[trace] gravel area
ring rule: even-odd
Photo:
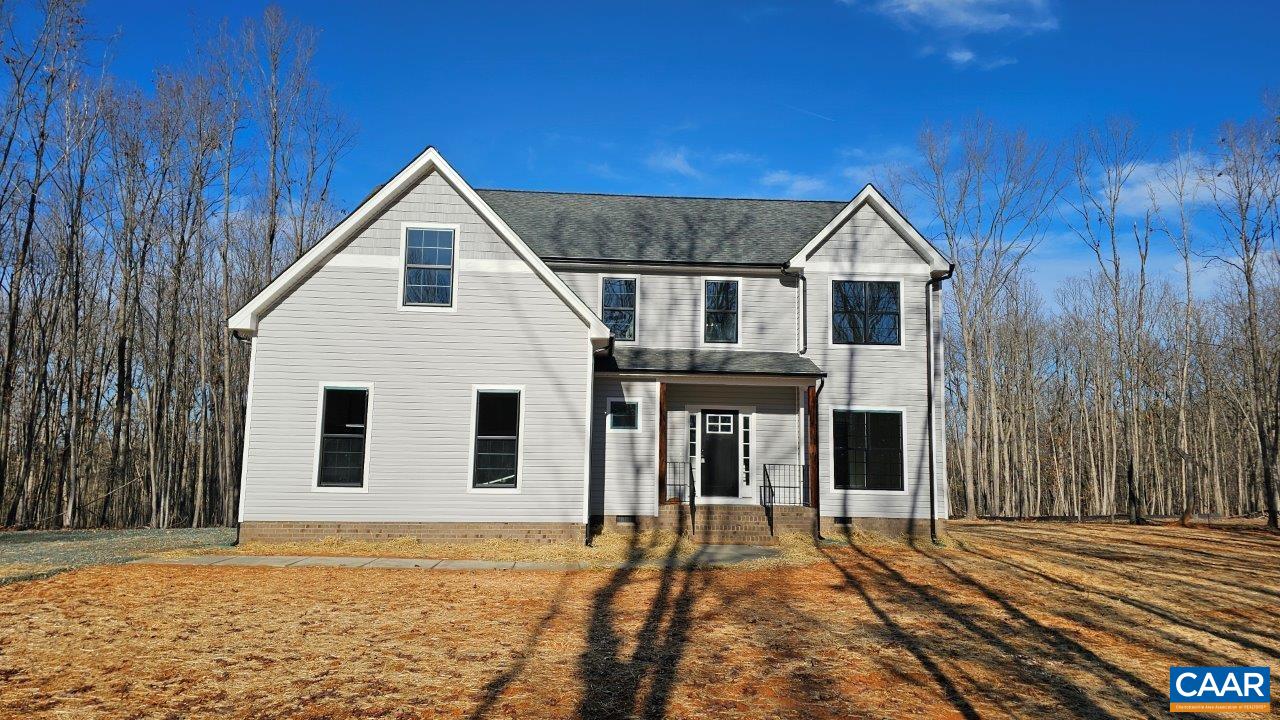
[[[51,575],[66,570],[88,565],[121,563],[159,552],[184,549],[230,546],[235,542],[235,528],[202,528],[198,529],[165,529],[36,531],[0,532],[0,584]]]

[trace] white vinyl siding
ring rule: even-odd
[[[409,191],[262,318],[255,344],[253,400],[245,460],[244,519],[401,522],[582,522],[591,377],[586,325],[438,174],[433,173]],[[375,386],[373,429],[368,441],[367,492],[358,495],[313,493],[317,384],[335,378],[359,378]],[[475,385],[523,386],[524,434],[518,493],[469,492],[472,445],[470,423]],[[444,313],[398,312],[402,222],[457,226],[460,232],[456,280],[457,310]]]
[[[650,381],[625,381],[609,377],[597,377],[595,381],[594,420],[591,454],[591,512],[592,516],[609,515],[636,515],[651,516],[657,514],[657,383]],[[636,402],[639,407],[637,431],[607,431],[609,401]]]
[[[929,518],[927,406],[925,326],[925,283],[929,276],[928,264],[868,205],[864,205],[828,242],[817,249],[806,268],[809,356],[828,373],[818,400],[821,512],[825,516]],[[902,412],[905,476],[904,491],[833,491],[832,408],[899,408]],[[884,266],[888,262],[909,270],[893,278],[901,281],[901,346],[830,345],[830,288],[831,278],[883,280],[889,277],[881,271],[860,275],[855,270],[861,264]],[[938,517],[947,517],[946,479],[942,440],[942,402],[935,402],[936,473],[937,490],[935,507]],[[839,273],[821,271],[825,267],[839,268]],[[940,364],[935,367],[935,376],[940,376]]]
[[[798,282],[795,276],[776,274],[734,277],[740,282],[740,308],[737,345],[703,342],[703,275],[696,274],[645,270],[637,273],[627,272],[637,277],[638,291],[638,346],[660,348],[684,348],[737,349],[796,353],[798,340],[797,304]],[[601,276],[617,276],[617,273],[579,270],[555,270],[574,292],[597,308]]]

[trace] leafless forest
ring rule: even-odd
[[[3,5],[3,96],[0,103],[0,284],[5,294],[3,355],[0,363],[0,524],[25,526],[176,525],[230,524],[235,520],[248,350],[226,332],[224,318],[328,229],[339,213],[328,191],[332,170],[353,137],[309,72],[316,34],[271,10],[245,26],[216,26],[192,39],[190,61],[179,68],[156,68],[150,87],[132,87],[111,77],[111,41],[85,25],[78,2],[47,0],[36,5]]]
[[[0,75],[0,283],[4,296],[0,376],[0,525],[57,527],[118,525],[195,526],[235,522],[248,349],[225,331],[224,319],[332,225],[343,212],[329,190],[332,171],[353,143],[353,132],[310,72],[317,33],[272,9],[245,25],[218,24],[193,32],[189,62],[156,70],[148,87],[133,87],[112,76],[111,39],[85,24],[77,2],[48,1],[0,7],[4,65]],[[957,126],[925,129],[919,136],[920,162],[890,173],[887,189],[957,265],[947,308],[948,459],[955,513],[1000,517],[1125,515],[1136,522],[1153,515],[1270,513],[1273,526],[1280,408],[1280,271],[1276,235],[1280,214],[1280,113],[1260,102],[1258,115],[1154,146],[1126,121],[1106,121],[1058,144],[978,119]],[[1041,286],[1030,272],[1032,254],[1052,244],[1071,244],[1097,260],[1092,269],[1055,289]]]

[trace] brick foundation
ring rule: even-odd
[[[607,531],[626,532],[660,529],[674,531],[693,536],[700,541],[721,542],[748,542],[756,544],[770,544],[777,535],[791,533],[808,534],[812,532],[813,512],[808,507],[774,506],[771,525],[762,507],[755,505],[698,505],[695,510],[696,515],[691,518],[688,505],[666,504],[660,507],[658,516],[635,516],[633,522],[619,523],[616,516],[607,516],[597,520],[597,526]],[[837,539],[849,532],[865,532],[892,538],[929,539],[930,531],[928,519],[853,517],[851,525],[837,525],[834,517],[821,517],[820,530],[824,537]],[[939,536],[945,539],[946,521],[939,518],[937,525]]]
[[[836,525],[834,517],[822,517],[820,526],[822,536],[830,538],[838,538],[849,532],[866,532],[896,538],[930,539],[930,526],[927,518],[913,518],[851,517],[852,525]],[[937,519],[938,537],[945,538],[945,520]]]
[[[375,541],[411,537],[421,541],[458,542],[477,541],[496,538],[517,540],[536,543],[565,542],[585,542],[585,526],[579,523],[457,522],[321,522],[299,521],[246,521],[241,524],[240,541],[271,543],[316,541],[329,537],[340,537],[346,539]]]

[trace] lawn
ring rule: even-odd
[[[41,717],[664,717],[1164,717],[1169,665],[1272,664],[1280,653],[1280,538],[1251,527],[1196,529],[1094,525],[953,523],[950,547],[886,543],[822,549],[821,560],[810,565],[708,570],[630,568],[568,572],[471,572],[310,568],[97,566],[0,588],[0,716]]]

